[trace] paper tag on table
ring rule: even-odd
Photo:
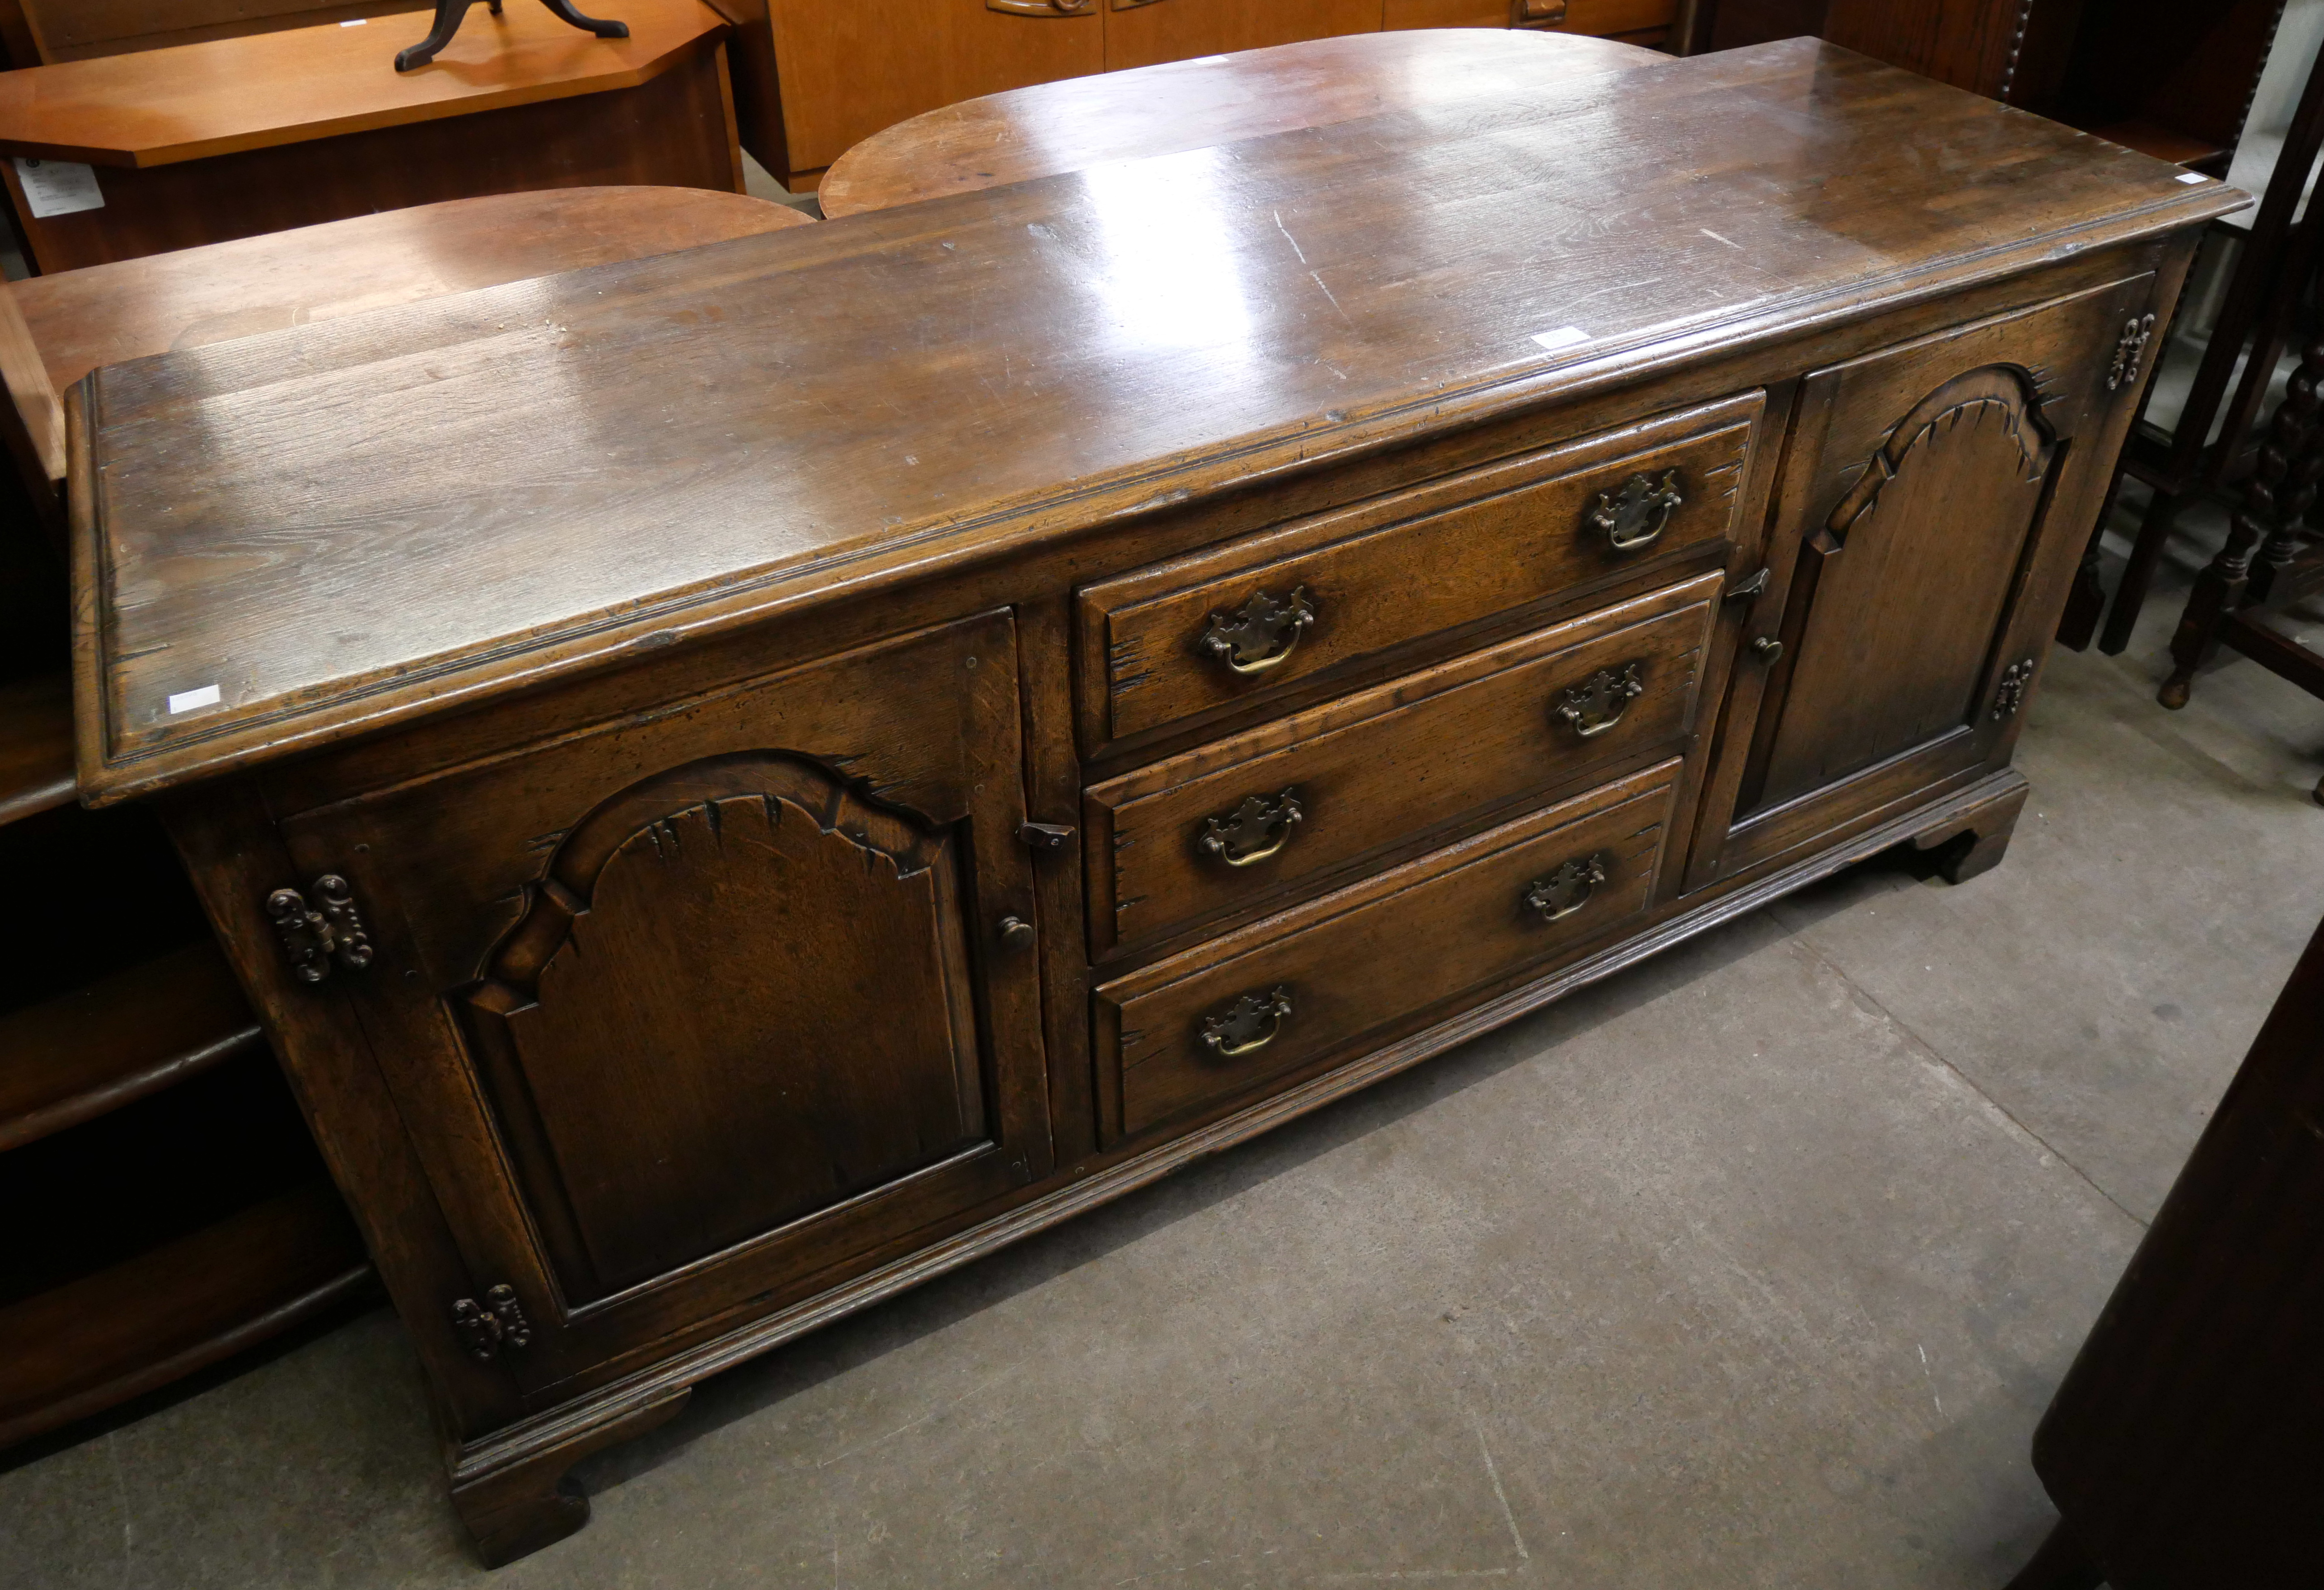
[[[32,216],[38,219],[101,208],[106,204],[92,167],[85,163],[18,157],[14,162]]]

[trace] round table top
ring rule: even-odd
[[[1443,29],[1357,33],[1056,81],[961,102],[899,123],[855,144],[830,166],[817,194],[829,219],[1036,179],[1115,161],[1172,153],[1243,139],[1465,100],[1520,96],[1580,77],[1631,69],[1668,60],[1660,51],[1590,36],[1528,30]]]

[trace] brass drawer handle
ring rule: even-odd
[[[1229,813],[1204,818],[1204,831],[1198,842],[1201,850],[1235,868],[1246,867],[1272,857],[1283,849],[1304,813],[1294,786],[1272,800],[1259,795],[1249,795]]]
[[[1302,633],[1316,622],[1315,603],[1303,584],[1280,602],[1260,590],[1231,614],[1213,611],[1197,645],[1200,650],[1221,659],[1235,675],[1259,675],[1280,665],[1291,656]]]
[[[1631,475],[1615,492],[1600,492],[1587,521],[1605,534],[1613,551],[1626,554],[1648,547],[1662,535],[1672,514],[1685,502],[1678,485],[1679,470],[1674,467],[1664,471],[1658,481],[1645,473]]]
[[[1539,914],[1545,922],[1554,922],[1580,911],[1590,900],[1596,887],[1607,880],[1603,852],[1566,861],[1546,878],[1534,881],[1522,897],[1524,907]]]
[[[1235,1058],[1256,1052],[1273,1042],[1294,1010],[1286,987],[1278,986],[1268,993],[1246,993],[1224,1011],[1202,1017],[1202,1043],[1223,1058]]]
[[[1646,686],[1639,676],[1639,662],[1628,663],[1618,672],[1601,668],[1582,685],[1566,689],[1563,702],[1554,710],[1554,716],[1570,725],[1580,739],[1590,740],[1612,729],[1621,721],[1630,702],[1643,694]]]

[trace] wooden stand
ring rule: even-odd
[[[399,51],[393,61],[398,72],[410,71],[430,62],[455,36],[475,0],[437,0],[434,23],[425,41]],[[581,14],[568,0],[542,0],[552,14],[563,22],[602,38],[627,38],[630,32],[626,23],[595,19]],[[491,14],[502,15],[503,0],[486,0]]]
[[[38,216],[13,159],[0,168],[33,263],[46,273],[453,198],[559,188],[648,184],[742,191],[742,176],[725,75],[723,18],[697,0],[626,0],[628,36],[588,41],[544,8],[528,3],[450,42],[432,69],[398,74],[380,57],[387,17],[362,28],[306,27],[50,64],[0,75],[0,155],[88,164],[101,204]]]

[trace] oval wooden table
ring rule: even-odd
[[[1117,161],[1165,154],[1272,133],[1480,98],[1508,101],[1579,76],[1634,69],[1670,59],[1655,51],[1591,36],[1522,30],[1439,29],[1353,34],[1056,81],[961,102],[899,123],[856,144],[832,164],[817,193],[828,219],[1014,183]]]

